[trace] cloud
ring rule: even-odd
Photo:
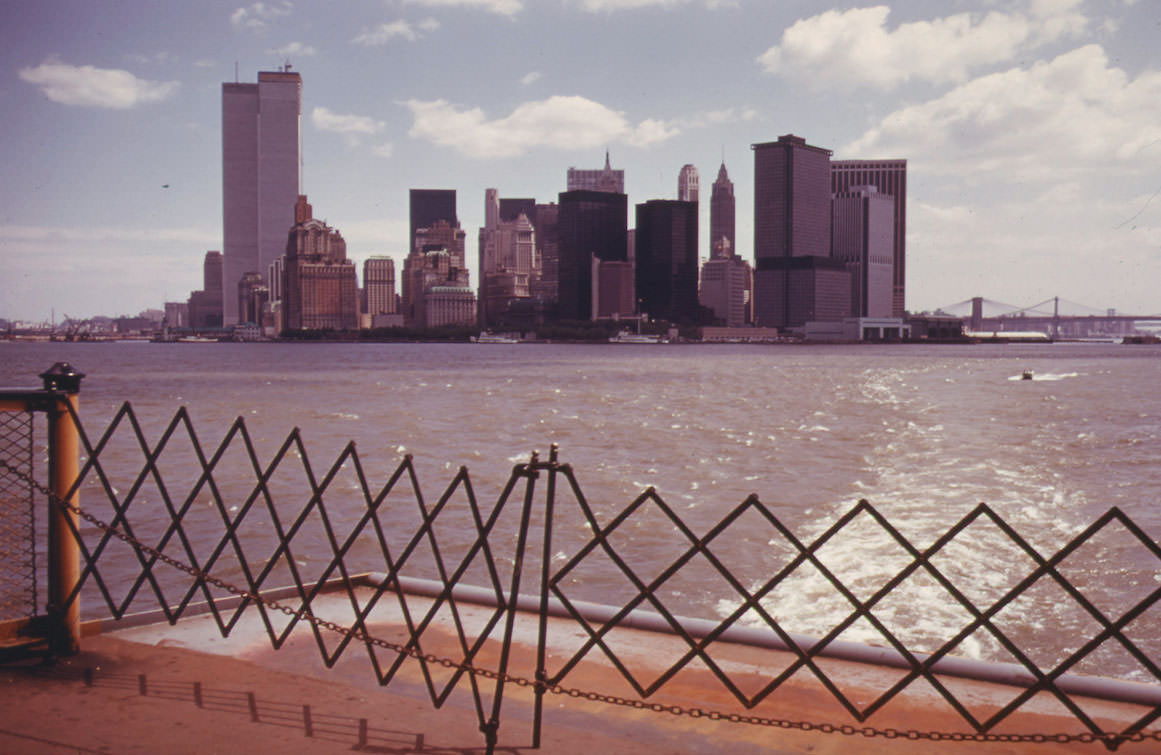
[[[394,149],[392,143],[388,142],[377,145],[372,148],[372,153],[379,157],[390,158],[393,154]]]
[[[886,24],[890,9],[884,6],[829,11],[798,21],[784,31],[780,41],[756,59],[767,73],[797,78],[819,85],[868,85],[886,90],[912,80],[933,83],[964,82],[974,69],[1012,61],[1024,50],[1083,33],[1089,21],[1076,9],[1081,0],[1031,0],[1027,13],[990,12],[982,16],[963,13],[927,21],[904,23],[890,31]]]
[[[404,0],[408,3],[420,5],[427,7],[447,7],[480,9],[488,12],[511,17],[521,11],[523,7],[523,0]]]
[[[985,76],[959,86],[936,99],[899,109],[840,151],[861,157],[906,156],[929,172],[960,176],[993,173],[1015,179],[1060,181],[1079,171],[1140,172],[1161,158],[1161,124],[1157,103],[1161,101],[1161,71],[1144,71],[1134,79],[1112,65],[1099,45],[1088,45],[1024,69],[1014,69]]]
[[[408,135],[442,146],[452,147],[467,156],[475,158],[511,157],[536,147],[563,149],[589,148],[619,142],[637,146],[645,146],[666,140],[678,133],[677,129],[659,120],[648,119],[634,126],[619,112],[581,96],[554,96],[544,100],[522,103],[505,117],[489,120],[481,108],[462,108],[442,100],[428,101],[410,100],[403,103],[411,110],[414,120]]]
[[[526,86],[530,85],[540,79],[543,75],[539,72],[533,71],[526,74],[521,78],[520,83]]]
[[[312,46],[296,41],[278,48],[269,49],[267,52],[276,56],[282,59],[287,59],[291,57],[312,56],[316,54],[316,49]]]
[[[311,113],[311,122],[316,129],[340,134],[346,137],[348,144],[353,145],[358,144],[361,137],[377,134],[383,130],[385,123],[366,116],[337,114],[324,107],[315,107]]]
[[[180,85],[175,81],[162,82],[141,79],[127,71],[116,69],[103,69],[92,66],[73,66],[51,58],[34,68],[20,68],[19,75],[22,80],[40,87],[45,96],[54,102],[67,105],[116,109],[128,109],[140,104],[161,101],[173,95]]]
[[[385,44],[394,39],[399,38],[409,41],[415,41],[421,37],[423,33],[429,33],[439,28],[439,21],[433,18],[427,18],[414,25],[403,19],[364,29],[351,42],[366,46],[376,46]]]
[[[288,15],[292,12],[293,6],[291,2],[283,2],[279,4],[256,2],[249,6],[236,9],[231,15],[230,20],[232,25],[238,29],[261,30],[265,29],[270,21],[276,18]]]

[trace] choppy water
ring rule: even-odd
[[[83,372],[82,413],[90,432],[103,428],[122,401],[130,400],[154,439],[180,404],[188,407],[202,442],[216,443],[235,416],[244,416],[261,454],[268,458],[293,426],[301,427],[314,466],[326,468],[348,440],[355,440],[369,477],[383,481],[405,453],[413,454],[424,493],[434,501],[460,465],[468,465],[480,500],[494,500],[514,463],[557,442],[593,506],[609,517],[651,485],[699,535],[753,492],[806,542],[820,534],[860,499],[867,499],[921,550],[978,504],[986,501],[1043,555],[1050,555],[1112,506],[1121,507],[1156,541],[1161,535],[1161,348],[1144,346],[1085,345],[782,347],[756,346],[217,344],[0,344],[0,385],[36,385],[35,375],[55,361],[67,360]],[[1112,616],[1161,586],[1161,562],[1121,530],[1083,548],[1061,567],[1089,598]],[[1099,628],[1062,590],[1046,580],[998,618],[1007,633],[1037,648],[1037,660],[1048,665]],[[979,525],[955,540],[936,560],[966,593],[985,602],[1030,570],[1031,560],[993,527]],[[863,519],[819,552],[826,564],[863,600],[909,559],[882,530]],[[914,577],[878,606],[875,613],[888,628],[931,648],[968,621],[933,580]],[[750,516],[712,547],[749,588],[757,587],[790,559],[789,549],[767,523]],[[791,630],[819,634],[851,611],[820,578],[802,572],[763,602]],[[682,614],[727,615],[740,601],[701,558],[658,590],[667,606]],[[653,516],[625,529],[642,570],[655,572],[687,546],[668,523]],[[607,599],[628,589],[615,572],[596,567],[575,575],[576,598]],[[1153,609],[1126,630],[1161,663],[1161,610]],[[1111,647],[1083,670],[1141,678],[1131,658]],[[993,640],[980,634],[963,643],[962,654],[1009,660]],[[883,642],[871,626],[859,622],[842,638]],[[1034,370],[1036,380],[1018,380],[1023,370]]]

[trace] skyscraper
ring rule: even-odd
[[[603,169],[587,170],[582,170],[570,167],[567,173],[567,191],[594,191],[616,193],[624,193],[624,170],[612,170],[608,151],[606,151],[606,161]]]
[[[712,186],[710,202],[710,232],[709,239],[711,259],[736,253],[735,230],[735,210],[734,183],[729,179],[724,161]],[[722,239],[726,239],[729,245],[722,245]]]
[[[283,70],[259,72],[257,84],[222,83],[223,244],[224,265],[222,285],[225,325],[231,325],[239,321],[237,289],[244,275],[251,272],[265,274],[272,262],[284,254],[288,231],[294,223],[294,209],[300,186],[300,127],[302,82],[298,73],[290,72],[288,64]]]
[[[677,199],[681,201],[698,203],[699,199],[699,175],[695,166],[691,164],[686,164],[680,169],[678,180],[678,188]]]
[[[902,317],[905,309],[906,219],[907,162],[904,158],[883,160],[843,160],[831,162],[832,194],[848,191],[853,187],[870,185],[876,187],[880,194],[892,197],[893,203],[894,227],[892,249],[892,292],[891,317]]]
[[[363,281],[364,299],[363,314],[372,316],[386,314],[395,314],[397,307],[395,288],[395,270],[393,257],[387,256],[373,256],[366,259],[363,266]]]
[[[696,317],[698,309],[698,204],[692,201],[652,200],[636,206],[636,257],[635,290],[641,312],[675,322],[691,321]]]
[[[831,258],[831,197],[830,150],[808,145],[802,137],[784,134],[777,141],[752,145],[755,158],[754,246],[755,250],[754,303],[754,323],[760,327],[799,328],[809,321],[840,320],[849,313],[849,276],[843,263]]]
[[[575,190],[561,193],[558,198],[557,234],[558,246],[558,313],[562,319],[587,320],[593,317],[592,297],[593,287],[592,273],[594,257],[600,260],[627,261],[627,198],[625,194],[601,191]]]
[[[895,203],[892,197],[882,194],[873,186],[864,186],[837,193],[833,199],[833,257],[845,264],[851,278],[850,317],[892,318],[892,271]]]

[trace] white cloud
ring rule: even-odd
[[[511,17],[523,9],[523,0],[405,0],[405,2],[430,7],[454,7],[478,9],[497,14]]]
[[[926,172],[963,176],[993,173],[1016,179],[1061,181],[1080,171],[1142,171],[1161,157],[1161,72],[1147,71],[1132,79],[1122,70],[1111,66],[1102,47],[1088,45],[1025,69],[1015,69],[978,78],[927,102],[902,108],[841,150],[844,155],[908,157]]]
[[[268,52],[282,59],[287,59],[293,57],[312,56],[316,54],[316,50],[313,46],[295,41],[281,47],[268,50]]]
[[[283,2],[279,4],[260,2],[255,2],[249,6],[237,8],[231,15],[230,20],[233,26],[240,29],[261,30],[265,29],[270,21],[276,18],[288,15],[292,12],[293,6],[291,2]]]
[[[505,117],[489,120],[481,108],[462,108],[442,100],[428,101],[410,100],[403,103],[411,110],[414,120],[409,135],[438,145],[452,147],[468,157],[489,158],[516,156],[535,146],[562,149],[590,148],[616,142],[644,146],[665,140],[677,134],[677,129],[659,120],[649,119],[633,126],[622,114],[581,96],[554,96],[544,100],[523,103]]]
[[[439,22],[433,18],[426,18],[414,25],[403,19],[364,29],[351,41],[355,43],[366,46],[376,46],[385,44],[394,39],[398,38],[410,41],[415,41],[421,37],[423,33],[429,33],[439,28]]]
[[[1013,61],[1021,51],[1046,43],[1079,35],[1089,23],[1076,9],[1081,0],[1032,0],[1027,12],[1004,13],[995,11],[979,16],[963,13],[927,21],[904,23],[890,31],[886,26],[890,8],[883,6],[828,11],[796,22],[784,31],[780,41],[756,59],[768,73],[800,78],[814,84],[869,85],[886,90],[911,80],[941,83],[964,81],[975,68]]]
[[[539,72],[533,71],[526,74],[521,78],[520,83],[526,86],[530,85],[540,79],[543,75]]]
[[[68,105],[117,109],[128,109],[140,104],[160,101],[172,96],[178,89],[179,83],[175,81],[164,82],[141,79],[127,71],[116,69],[103,69],[92,66],[73,66],[51,58],[35,68],[24,68],[19,71],[20,78],[41,88],[46,97],[55,102]]]
[[[358,144],[361,137],[377,134],[383,130],[385,123],[366,116],[335,113],[324,107],[315,107],[311,113],[311,122],[316,129],[340,134],[346,137],[348,144],[353,145]]]
[[[393,154],[394,149],[392,143],[388,142],[377,145],[372,148],[372,153],[379,157],[390,158]]]

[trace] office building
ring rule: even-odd
[[[841,320],[849,311],[849,276],[843,263],[831,258],[831,199],[830,150],[808,145],[802,137],[784,134],[777,141],[752,145],[755,159],[754,241],[755,259],[753,304],[755,324],[761,327],[798,328],[813,320]]]
[[[652,200],[636,206],[636,229],[635,288],[639,311],[653,318],[679,322],[693,322],[698,314],[698,204],[692,201]]]
[[[837,160],[831,162],[832,194],[839,194],[857,186],[875,186],[880,194],[892,197],[894,222],[892,253],[892,294],[891,317],[902,317],[905,310],[907,161],[903,159],[882,160]]]
[[[724,160],[711,189],[709,242],[711,258],[727,257],[737,253],[735,230],[735,208],[734,183],[729,179]]]
[[[222,144],[224,273],[221,288],[225,324],[231,325],[239,321],[237,286],[246,273],[265,274],[273,260],[284,254],[287,238],[287,231],[295,222],[294,209],[300,186],[300,126],[302,81],[298,73],[291,72],[288,64],[283,70],[258,72],[258,83],[222,83]]]
[[[699,303],[712,311],[715,318],[730,328],[740,328],[752,322],[751,303],[752,299],[753,273],[751,265],[732,251],[729,240],[723,235],[715,246],[712,257],[702,265],[699,288]]]
[[[397,303],[394,259],[389,256],[372,256],[365,260],[363,266],[363,314],[373,319],[376,315],[395,314],[397,310]]]
[[[558,197],[557,237],[558,245],[558,315],[563,320],[588,320],[594,317],[592,302],[593,285],[592,274],[592,258],[608,261],[627,261],[627,198],[625,194],[605,191],[575,190],[560,193]]]
[[[699,175],[695,166],[691,164],[686,164],[681,169],[679,173],[677,199],[684,202],[692,202],[697,203],[699,200]]]
[[[299,196],[295,208],[295,222],[287,237],[283,266],[282,301],[282,322],[284,330],[315,330],[320,329],[353,330],[358,328],[358,291],[355,264],[347,259],[345,243],[339,231],[312,217],[312,209],[305,196]]]
[[[582,170],[570,167],[567,173],[567,191],[586,191],[603,192],[624,194],[624,170],[612,170],[608,151],[606,151],[606,160],[604,168],[591,170]]]
[[[223,325],[223,254],[219,251],[206,251],[203,264],[203,289],[191,292],[188,302],[187,310],[189,327],[197,330],[220,329]]]
[[[635,311],[635,285],[633,264],[626,260],[602,260],[593,256],[592,261],[592,290],[591,305],[594,319],[611,319],[618,320],[632,316]]]
[[[409,194],[409,210],[410,228],[408,253],[416,249],[416,232],[422,228],[430,228],[440,221],[444,221],[450,228],[459,228],[459,223],[456,210],[456,190],[422,189],[410,189]]]
[[[401,300],[404,323],[412,327],[437,327],[445,325],[473,325],[477,323],[476,297],[470,286],[470,275],[465,264],[465,231],[441,218],[429,226],[415,228],[413,249],[404,261]]]
[[[849,317],[892,318],[893,294],[893,261],[895,202],[893,198],[880,193],[874,186],[863,186],[838,193],[833,196],[832,256],[844,264],[851,278]]]

